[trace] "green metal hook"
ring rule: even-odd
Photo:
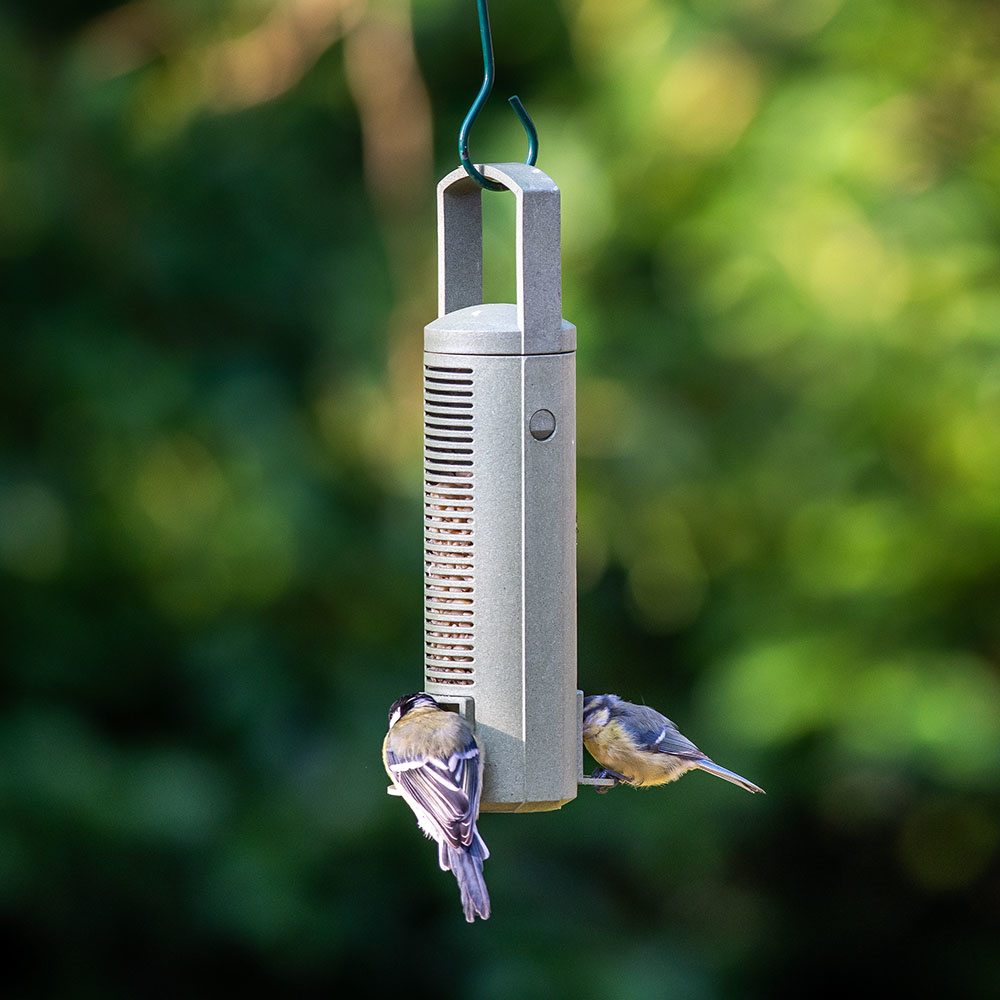
[[[459,154],[461,162],[470,177],[483,188],[494,191],[506,190],[503,186],[487,179],[473,164],[469,155],[469,131],[489,96],[494,83],[495,67],[492,40],[486,0],[477,0],[484,62],[484,80],[479,92],[463,122],[459,134]],[[522,124],[528,137],[529,149],[526,161],[527,165],[535,165],[538,152],[538,138],[536,128],[516,94],[508,100]]]

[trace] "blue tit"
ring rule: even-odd
[[[630,703],[613,694],[586,696],[583,709],[583,738],[586,749],[601,766],[593,772],[592,777],[607,778],[637,786],[658,785],[674,781],[689,770],[700,769],[738,785],[753,793],[764,791],[743,777],[716,764],[679,732],[671,720],[651,708]]]
[[[403,696],[392,705],[389,715],[389,728],[383,744],[383,761],[388,775],[414,813],[421,831],[437,842],[439,866],[444,871],[452,871],[458,884],[466,920],[471,923],[477,914],[485,920],[490,914],[490,901],[482,871],[484,861],[490,854],[476,827],[482,786],[482,760],[474,734],[468,722],[456,713],[442,710],[434,698],[424,692]]]

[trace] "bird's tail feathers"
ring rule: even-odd
[[[741,787],[752,793],[764,793],[764,790],[743,777],[725,768],[706,758],[696,762],[695,767],[715,775]]]
[[[490,851],[478,831],[474,827],[472,843],[466,850],[481,861],[484,861],[490,857]],[[446,842],[438,841],[439,865],[442,871],[450,871],[450,848]]]
[[[483,861],[490,857],[490,852],[488,848],[479,833],[477,829],[473,829],[473,841],[470,850],[476,857]]]
[[[483,919],[490,917],[490,900],[483,875],[483,858],[489,854],[477,832],[470,848],[456,850],[446,844],[441,845],[440,860],[443,869],[452,871],[459,886],[462,904],[466,920],[471,923],[477,914]],[[485,855],[480,852],[479,847],[486,851]]]

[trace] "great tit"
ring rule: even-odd
[[[471,923],[477,914],[485,920],[490,914],[490,901],[482,872],[483,862],[490,854],[476,827],[482,784],[482,761],[476,739],[468,722],[456,713],[442,710],[434,698],[424,692],[399,698],[390,709],[388,730],[383,745],[383,761],[388,775],[416,816],[420,830],[437,842],[439,866],[444,871],[452,870],[458,884],[466,920]]]
[[[613,694],[586,696],[583,709],[583,738],[586,749],[601,766],[593,772],[592,777],[613,779],[615,784],[622,782],[638,786],[657,785],[672,782],[691,769],[700,769],[738,785],[753,793],[764,791],[743,777],[716,764],[679,732],[671,720],[651,708],[630,703]],[[597,790],[603,792],[610,790],[606,787]]]

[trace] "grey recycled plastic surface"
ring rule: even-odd
[[[439,318],[425,327],[425,553],[426,691],[473,717],[484,760],[482,811],[539,811],[557,808],[576,797],[582,762],[580,723],[581,704],[576,675],[575,328],[561,317],[560,204],[558,187],[541,170],[524,164],[483,165],[484,175],[509,187],[516,197],[517,304],[482,304],[481,190],[460,167],[438,185],[439,257]],[[531,418],[541,409],[555,417],[555,430],[541,441],[530,433]]]

